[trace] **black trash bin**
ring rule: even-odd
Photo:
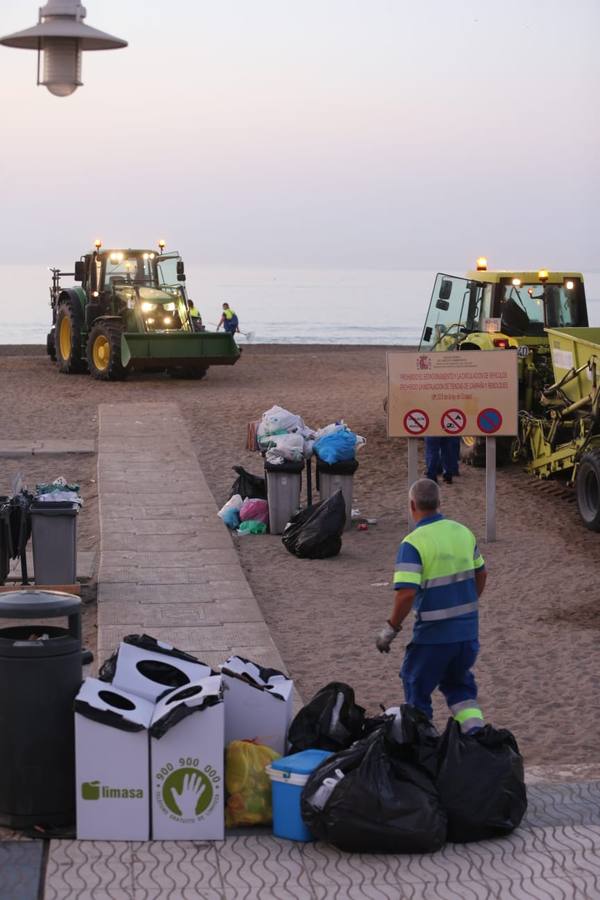
[[[31,590],[0,595],[0,619],[27,620],[68,617],[68,628],[29,623],[0,628],[0,825],[21,828],[35,825],[62,826],[75,823],[75,762],[73,702],[82,681],[81,646],[81,600],[67,593]]]

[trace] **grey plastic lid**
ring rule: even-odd
[[[65,592],[53,591],[42,591],[33,589],[29,591],[17,591],[0,594],[0,618],[13,619],[48,618],[68,616],[81,613],[81,601],[79,597]]]

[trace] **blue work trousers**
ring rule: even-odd
[[[458,463],[454,461],[456,455],[452,442],[457,440],[455,438],[437,437],[425,437],[425,451],[426,473],[427,477],[433,480],[437,480],[438,475],[442,472],[446,475],[451,475],[458,471]]]
[[[400,674],[403,683],[406,702],[420,709],[431,719],[433,714],[431,700],[432,693],[437,687],[442,692],[449,707],[467,700],[477,700],[477,686],[471,669],[475,662],[479,651],[479,643],[476,639],[468,641],[443,644],[423,644],[409,643]]]

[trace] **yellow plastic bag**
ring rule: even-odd
[[[225,774],[225,783],[227,795],[225,820],[227,827],[232,827],[270,824],[272,820],[271,785],[269,777],[265,771],[265,767],[281,756],[267,746],[244,740],[230,742],[226,749]]]

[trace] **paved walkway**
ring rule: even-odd
[[[524,825],[507,840],[450,846],[432,856],[384,856],[343,854],[324,844],[298,844],[277,840],[267,833],[251,832],[214,843],[130,843],[51,841],[45,877],[45,900],[72,898],[96,900],[161,900],[307,898],[418,900],[484,900],[488,898],[542,900],[592,900],[600,897],[600,781],[580,781],[568,784],[535,784],[529,787],[530,808]],[[125,633],[144,630],[190,651],[214,666],[234,652],[283,669],[283,664],[248,585],[229,536],[216,515],[216,507],[194,453],[184,420],[174,404],[101,405],[98,466],[101,537],[98,601],[99,657],[108,656]]]

